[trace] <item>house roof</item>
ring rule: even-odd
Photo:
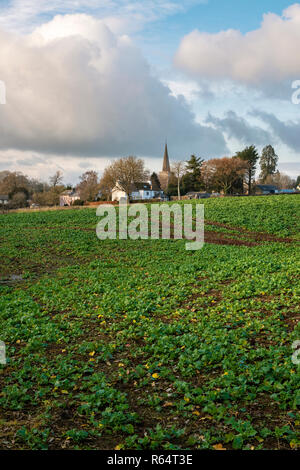
[[[9,200],[9,196],[8,195],[4,195],[0,194],[0,200]]]
[[[66,190],[62,192],[61,195],[69,195],[74,191],[72,190]]]
[[[131,192],[133,192],[141,190],[145,190],[150,191],[151,189],[151,185],[147,182],[136,182],[134,183],[133,183],[131,188]],[[112,191],[124,191],[124,190],[119,182],[118,181]]]
[[[74,190],[67,190],[63,191],[60,195],[63,196],[69,196],[73,197],[74,196],[78,196],[78,193]]]
[[[278,187],[274,185],[262,185],[258,184],[257,187],[262,190],[265,191],[273,191],[278,190]]]
[[[139,190],[151,190],[151,185],[147,182],[142,182],[140,183],[134,183],[134,189]]]

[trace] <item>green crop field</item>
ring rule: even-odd
[[[77,209],[64,211],[0,214],[0,338],[6,345],[7,364],[0,366],[0,449],[297,449],[299,445],[300,366],[292,362],[293,342],[300,339],[299,314],[299,253],[300,195],[265,197],[205,199],[206,223],[206,244],[201,251],[185,251],[185,240],[98,240],[95,231],[97,220],[95,209]]]

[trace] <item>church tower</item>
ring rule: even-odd
[[[167,188],[170,180],[171,175],[169,159],[168,153],[167,142],[165,145],[165,149],[163,161],[163,166],[162,170],[159,174],[159,179],[162,190],[166,191]]]

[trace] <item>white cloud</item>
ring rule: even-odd
[[[31,32],[33,27],[45,22],[45,18],[53,17],[58,14],[88,13],[105,20],[109,27],[115,32],[134,31],[143,27],[144,24],[178,13],[183,12],[190,7],[196,4],[206,3],[207,0],[145,0],[141,1],[119,0],[49,0],[11,0],[7,3],[0,5],[0,27],[14,31]]]
[[[200,87],[196,82],[188,81],[173,80],[167,79],[161,80],[171,91],[172,96],[178,98],[182,96],[189,104],[192,104],[198,96],[201,91]]]
[[[14,149],[48,154],[69,155],[80,157],[101,156],[105,157],[132,154],[143,156],[160,155],[164,139],[168,137],[175,158],[183,158],[195,151],[207,156],[222,155],[227,149],[221,132],[210,127],[197,124],[186,102],[171,95],[170,90],[151,74],[148,64],[128,37],[116,35],[101,21],[86,15],[67,15],[58,17],[49,23],[39,28],[31,35],[21,37],[10,33],[0,33],[0,77],[5,81],[7,89],[7,104],[0,108],[0,149]]]
[[[229,30],[211,34],[195,30],[183,38],[175,58],[175,64],[190,75],[197,78],[219,80],[229,79],[251,85],[257,85],[263,82],[279,83],[285,80],[293,78],[300,78],[300,4],[294,4],[284,11],[282,17],[272,13],[265,14],[260,29],[243,34],[237,30]]]

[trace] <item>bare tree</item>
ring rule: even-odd
[[[54,187],[61,185],[63,180],[63,174],[59,169],[58,172],[57,170],[53,176],[49,178],[50,184],[53,188]]]
[[[172,164],[172,171],[175,176],[177,180],[178,197],[179,201],[181,198],[180,189],[180,185],[181,179],[185,172],[186,168],[186,162],[184,161],[179,161]]]
[[[27,198],[25,193],[21,191],[19,192],[14,193],[9,203],[10,207],[13,208],[22,208],[27,206]]]
[[[94,201],[99,191],[98,173],[94,171],[90,170],[92,171],[87,171],[82,175],[80,177],[80,182],[76,189],[79,193],[80,194],[80,198],[85,201]]]
[[[296,181],[286,174],[278,171],[275,174],[271,175],[270,174],[265,178],[264,183],[265,184],[272,184],[278,186],[279,189],[291,189],[295,188],[296,184]]]
[[[16,191],[19,188],[24,188],[28,189],[29,187],[29,180],[27,176],[22,174],[21,172],[12,172],[6,171],[8,172],[3,172],[5,176],[1,179],[0,184],[0,193],[5,194],[9,194]]]
[[[100,180],[99,187],[102,193],[107,198],[105,199],[110,200],[112,189],[116,186],[117,176],[115,171],[112,167],[112,165],[111,165],[106,168],[105,169],[103,174]]]
[[[132,191],[134,183],[138,183],[143,182],[148,180],[150,176],[149,171],[145,169],[143,160],[133,156],[129,156],[124,158],[121,158],[113,162],[110,166],[105,169],[104,174],[100,181],[101,190],[105,192],[105,190],[110,192],[117,183],[126,194],[129,201],[130,194]]]
[[[223,194],[228,194],[240,182],[242,182],[242,179],[248,170],[248,163],[236,157],[229,158],[227,157],[221,158],[211,159],[205,162],[203,166],[203,178],[207,189],[214,189],[225,192]]]
[[[0,183],[8,176],[9,176],[11,172],[7,170],[2,170],[4,171],[0,171]]]

